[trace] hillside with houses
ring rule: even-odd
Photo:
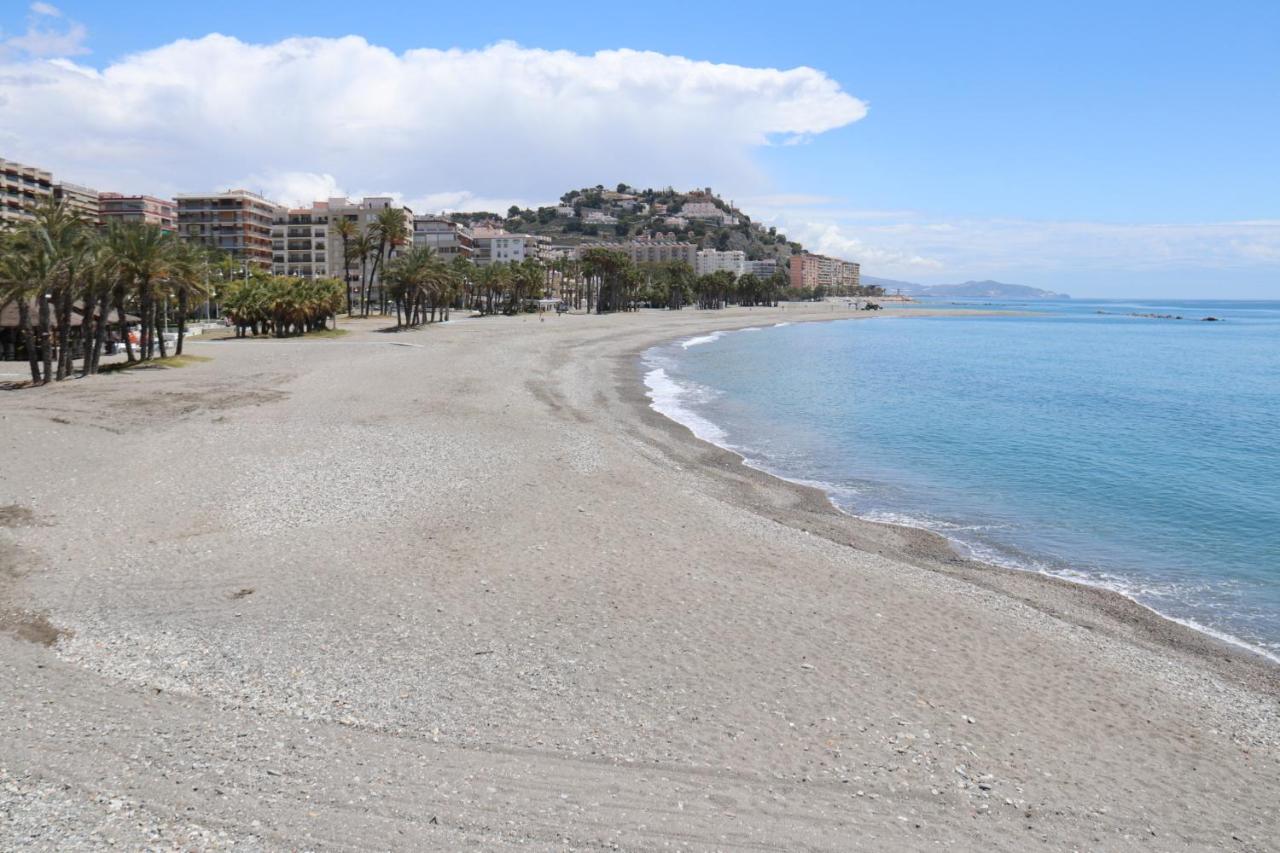
[[[587,243],[629,241],[637,238],[662,239],[691,243],[703,250],[742,251],[748,261],[773,261],[784,270],[791,255],[803,249],[774,228],[753,221],[749,215],[717,196],[710,187],[683,192],[673,189],[639,189],[620,183],[612,190],[601,185],[571,190],[562,195],[559,204],[532,209],[512,207],[505,213],[453,213],[453,219],[547,237],[557,244],[572,246]]]

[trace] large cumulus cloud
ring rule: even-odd
[[[867,106],[821,71],[810,68],[775,69],[716,64],[652,52],[616,49],[587,55],[501,43],[477,50],[411,50],[399,54],[359,38],[294,38],[258,45],[216,34],[175,42],[95,68],[66,59],[10,58],[0,64],[0,129],[0,147],[8,157],[48,166],[72,180],[120,190],[163,192],[205,190],[253,179],[268,190],[301,193],[323,188],[352,192],[399,191],[409,198],[441,197],[545,199],[584,182],[623,180],[639,184],[727,183],[732,190],[763,182],[752,157],[754,149],[832,130],[863,118]]]

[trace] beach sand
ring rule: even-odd
[[[819,492],[762,474],[647,408],[638,353],[660,341],[721,328],[849,316],[842,307],[473,319],[392,335],[358,320],[345,338],[190,342],[190,352],[213,359],[178,370],[138,370],[0,398],[0,848],[333,849],[883,850],[888,849],[1275,849],[1280,846],[1280,679],[1274,664],[1160,618],[1115,594],[964,561],[934,534],[844,517]]]

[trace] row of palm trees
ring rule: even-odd
[[[81,375],[98,373],[100,356],[109,339],[124,344],[129,362],[169,356],[162,321],[172,300],[178,322],[175,354],[181,355],[190,306],[207,295],[211,257],[203,247],[183,241],[157,227],[138,223],[116,223],[103,231],[82,220],[63,203],[46,203],[32,210],[32,218],[0,233],[0,304],[17,303],[18,334],[28,358],[33,384],[43,384],[73,375],[75,358],[81,359]],[[127,329],[129,322],[138,325],[138,346],[136,351]],[[137,311],[137,318],[130,318],[126,311]]]
[[[766,278],[749,275],[738,277],[725,270],[698,277],[688,263],[636,264],[622,251],[591,247],[579,258],[560,258],[547,263],[532,259],[479,266],[460,256],[447,263],[428,247],[415,247],[386,264],[383,280],[395,302],[398,326],[411,326],[446,318],[451,307],[486,314],[514,314],[533,309],[540,298],[557,298],[565,305],[595,313],[637,310],[645,306],[678,310],[691,305],[712,310],[730,305],[775,305],[787,287],[786,277],[779,274]]]

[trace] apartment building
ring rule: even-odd
[[[778,263],[776,258],[756,260],[749,260],[745,261],[743,273],[745,275],[749,274],[761,279],[767,279],[772,277],[778,270]]]
[[[272,227],[272,274],[308,278],[338,277],[343,260],[340,243],[333,268],[329,264],[329,211],[326,203],[320,202],[309,208],[294,208],[277,217]]]
[[[735,277],[743,274],[746,262],[745,252],[740,250],[721,251],[713,249],[706,249],[697,251],[695,271],[698,276],[706,275],[721,271],[731,272]]]
[[[287,215],[287,208],[241,188],[214,194],[184,194],[177,197],[177,212],[180,237],[226,252],[236,259],[261,268],[271,269],[273,263],[272,228],[278,218]]]
[[[676,240],[674,234],[669,233],[651,238],[641,237],[625,242],[583,244],[579,249],[579,258],[586,249],[600,248],[624,252],[635,264],[683,262],[696,269],[698,257],[697,244]]]
[[[803,253],[790,257],[790,275],[792,287],[812,288],[822,286],[837,294],[850,292],[860,286],[860,264],[810,253]]]
[[[53,198],[53,181],[51,172],[0,158],[0,224],[15,224],[32,219],[30,210],[42,202]]]
[[[520,263],[528,257],[535,257],[537,244],[530,235],[512,234],[502,229],[478,228],[473,232],[474,253],[472,258],[477,265],[483,266],[493,263]]]
[[[127,196],[114,193],[100,193],[98,197],[100,222],[105,225],[115,222],[131,222],[157,226],[167,232],[174,232],[177,228],[177,211],[175,202],[144,195]]]
[[[473,232],[463,223],[457,222],[443,216],[428,216],[416,216],[413,221],[412,245],[430,248],[446,262],[450,262],[456,257],[471,258],[475,252],[475,242]]]
[[[100,224],[100,215],[99,194],[96,190],[76,184],[67,182],[59,182],[53,186],[53,196],[55,200],[66,205],[70,210],[86,222],[93,225]]]

